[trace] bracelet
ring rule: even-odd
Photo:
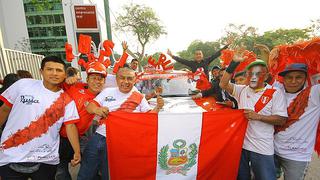
[[[232,74],[240,63],[240,62],[231,61],[231,62],[227,68],[226,71],[227,73]]]

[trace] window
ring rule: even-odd
[[[60,15],[54,15],[54,19],[55,23],[61,23]]]

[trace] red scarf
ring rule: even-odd
[[[301,115],[305,112],[305,108],[306,108],[308,104],[308,100],[311,88],[312,87],[307,87],[298,94],[296,98],[292,101],[287,109],[288,115],[288,119],[284,125],[278,126],[280,125],[275,126],[275,133],[277,133],[286,129],[291,125],[298,121]]]

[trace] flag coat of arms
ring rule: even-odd
[[[130,180],[134,179],[139,180],[153,180],[157,179],[162,180],[171,179],[175,180],[194,179],[236,179],[237,175],[243,141],[247,125],[247,121],[243,115],[241,110],[224,110],[223,111],[205,112],[186,112],[176,113],[160,112],[159,114],[153,113],[126,113],[116,112],[110,113],[106,122],[107,130],[107,145],[110,176],[111,180]]]

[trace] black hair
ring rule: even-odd
[[[6,90],[8,88],[14,83],[20,79],[18,75],[14,73],[9,73],[11,74],[7,74],[4,78],[3,81],[3,85],[0,89],[0,94]]]
[[[26,70],[17,70],[17,75],[21,78],[33,78],[32,74],[28,71]]]
[[[219,69],[220,71],[221,67],[217,65],[213,66],[213,68],[212,66],[211,71],[215,69]]]
[[[64,70],[66,70],[67,66],[65,62],[60,58],[56,56],[48,56],[44,58],[43,58],[41,62],[41,69],[43,70],[44,67],[47,62],[53,62],[62,64],[64,66]]]
[[[68,67],[66,70],[67,77],[72,77],[77,75],[77,73],[81,72],[76,68],[72,67]]]
[[[131,62],[132,64],[132,62],[137,61],[139,63],[138,59],[132,59]]]

